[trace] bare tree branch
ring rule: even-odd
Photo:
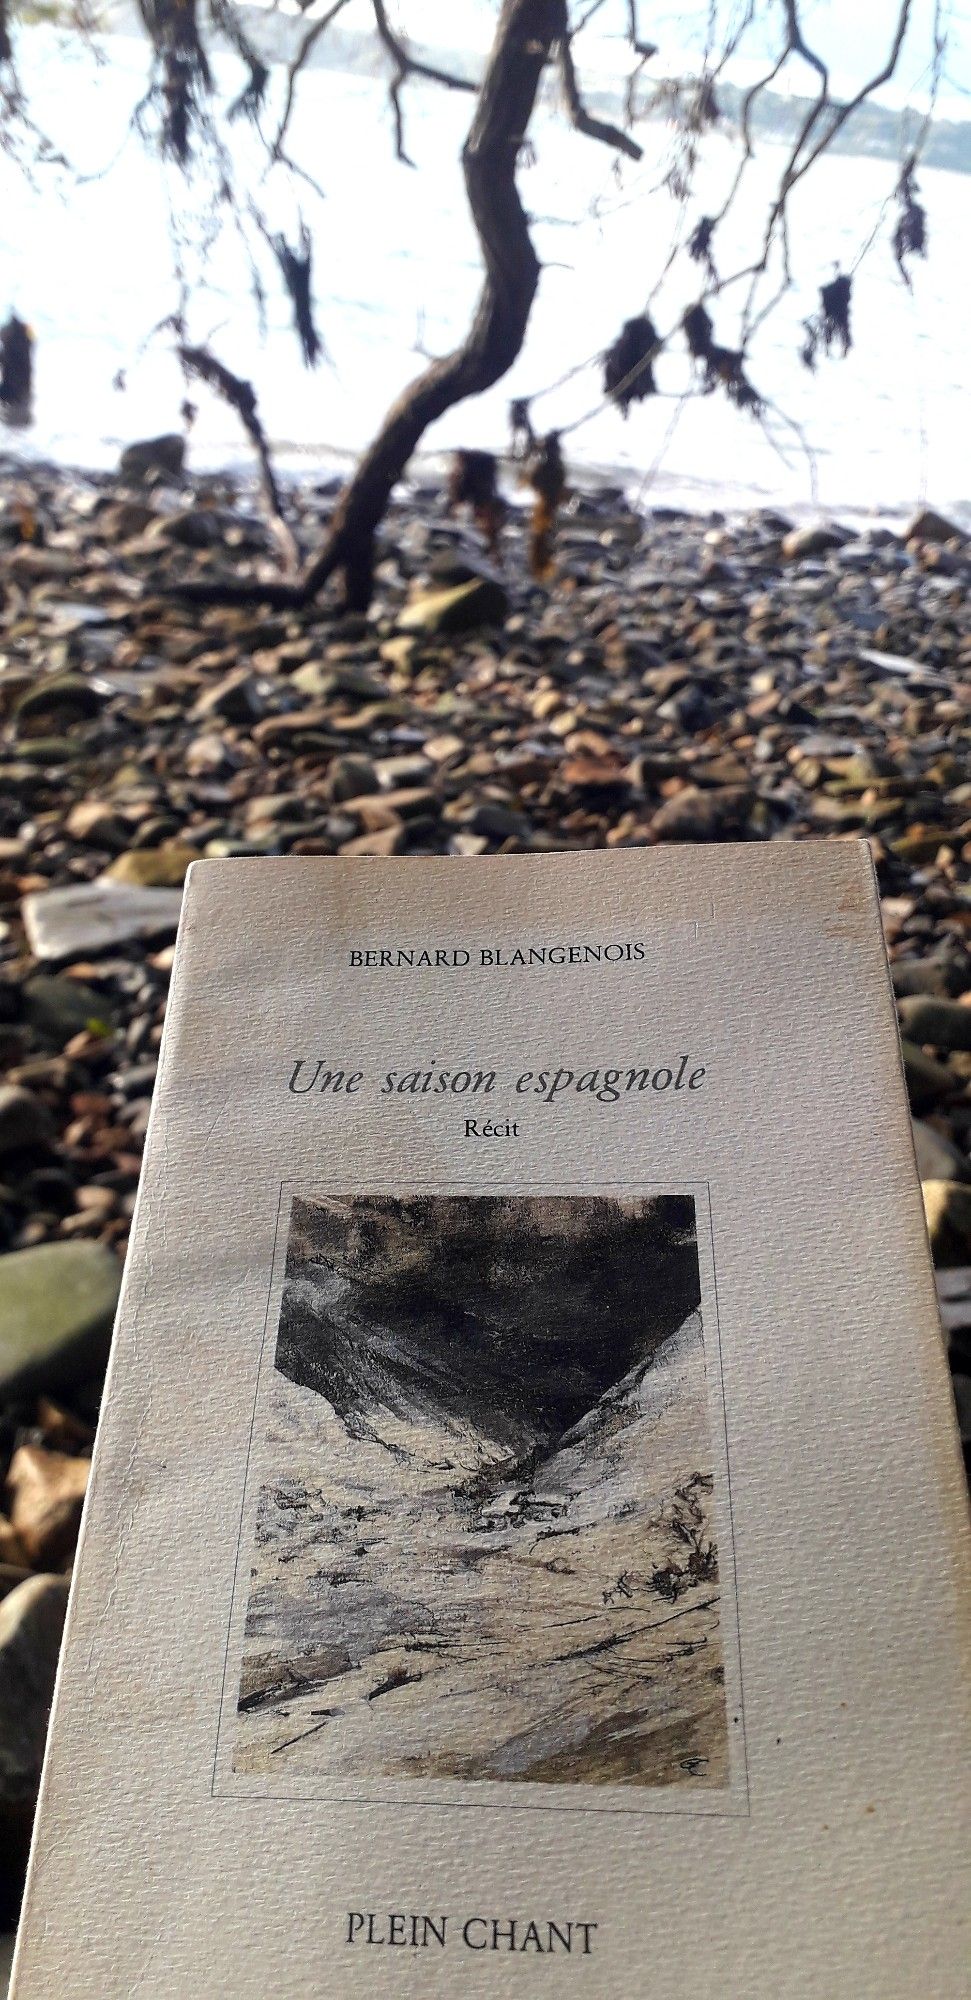
[[[392,58],[395,66],[389,85],[389,94],[394,117],[396,156],[404,165],[415,165],[406,151],[401,91],[404,83],[410,75],[419,75],[448,87],[473,93],[479,88],[477,83],[441,69],[413,56],[392,28],[387,13],[386,0],[372,0],[375,23],[380,40]]]
[[[412,55],[392,29],[388,20],[385,0],[372,0],[376,23],[381,40],[403,70],[405,76],[412,74],[419,75],[448,87],[476,94],[480,85],[474,80],[465,78],[440,68]]]
[[[288,68],[285,102],[278,129],[270,148],[271,161],[280,161],[283,157],[283,148],[293,111],[297,78],[310,56],[314,48],[331,23],[347,4],[349,0],[335,0],[327,13],[311,25],[302,39],[296,54]]]
[[[572,35],[566,28],[559,41],[558,60],[566,105],[573,126],[584,135],[606,144],[624,153],[630,158],[639,161],[643,156],[643,150],[630,135],[611,123],[598,119],[589,112],[583,102],[573,57]]]
[[[628,0],[628,38],[635,53],[644,61],[648,60],[658,52],[656,45],[642,40],[639,33],[637,0]]]
[[[180,344],[178,350],[179,359],[186,374],[204,381],[234,409],[253,444],[259,461],[262,487],[271,523],[286,569],[293,573],[299,566],[299,552],[291,529],[285,519],[281,497],[271,460],[268,442],[258,412],[255,391],[250,383],[237,376],[205,347]]]

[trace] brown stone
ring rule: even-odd
[[[91,1461],[31,1445],[22,1445],[13,1453],[7,1477],[10,1522],[33,1566],[59,1568],[73,1553]]]

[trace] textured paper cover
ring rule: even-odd
[[[967,1523],[870,858],[855,842],[496,859],[205,861],[191,869],[144,1169],[69,1620],[13,1988],[16,1999],[583,1993],[599,2000],[958,2000],[966,1991]],[[665,1789],[421,1780],[282,1788],[238,1779],[223,1746],[238,1675],[239,1562],[261,1359],[274,1309],[274,1231],[285,1190],[325,1185],[352,1193],[708,1190],[711,1272],[702,1278],[713,1408],[722,1413],[717,1474],[731,1774],[716,1797]],[[372,1076],[424,1060],[534,1070],[656,1060],[687,1050],[707,1069],[694,1099],[600,1104],[566,1094],[489,1108],[521,1117],[521,1138],[477,1145],[462,1136],[465,1108],[449,1098],[339,1100],[287,1091],[293,1061],[318,1056]],[[591,1951],[555,1956],[461,1946],[461,1924],[481,1915],[596,1924]],[[348,1912],[448,1912],[448,1949],[347,1945]],[[476,968],[482,948],[643,940],[638,962]],[[351,969],[351,949],[383,945],[464,948],[469,969]]]

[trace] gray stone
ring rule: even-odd
[[[23,984],[22,995],[24,1016],[35,1033],[62,1046],[69,1037],[92,1027],[103,1028],[110,1025],[112,1013],[109,999],[81,982],[57,974],[35,973]]]
[[[964,539],[961,529],[934,509],[926,507],[920,509],[910,521],[905,531],[904,537],[905,541],[916,540],[943,544],[955,538]]]
[[[912,1043],[904,1036],[901,1040],[905,1074],[912,1111],[919,1113],[954,1095],[960,1087],[960,1079],[945,1066],[926,1054],[922,1048]]]
[[[178,479],[182,474],[185,456],[185,440],[180,434],[164,434],[154,438],[135,442],[123,450],[120,461],[121,478],[137,481],[160,475]]]
[[[54,1137],[54,1122],[46,1105],[29,1090],[13,1085],[0,1085],[0,1158],[23,1150],[46,1147]]]
[[[363,756],[349,754],[334,758],[329,768],[327,776],[327,793],[336,803],[380,789],[380,779],[372,760]]]
[[[928,1045],[946,1051],[971,1052],[971,1006],[943,999],[915,995],[901,999],[898,1008],[902,1031],[909,1041],[917,1045]]]
[[[951,1181],[971,1178],[971,1162],[945,1134],[921,1119],[913,1119],[913,1134],[919,1174],[922,1182],[938,1180]]]
[[[0,1393],[13,1398],[66,1386],[97,1373],[106,1361],[122,1269],[114,1254],[96,1241],[80,1239],[43,1244],[0,1256]]]
[[[782,555],[789,560],[797,560],[827,553],[840,547],[850,538],[846,531],[830,524],[816,523],[794,529],[785,535],[782,542]]]
[[[0,1604],[0,1805],[7,1807],[31,1803],[37,1795],[68,1596],[68,1580],[62,1576],[36,1575],[21,1583]]]

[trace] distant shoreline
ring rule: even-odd
[[[915,494],[877,505],[858,500],[821,503],[789,496],[781,503],[776,496],[704,482],[693,483],[683,475],[658,476],[641,493],[639,476],[628,467],[582,462],[569,469],[572,491],[594,499],[620,495],[645,515],[672,516],[715,525],[734,524],[761,513],[786,518],[795,526],[814,521],[840,521],[860,529],[890,527],[897,531],[921,507],[935,504],[925,495]],[[106,447],[105,462],[84,464],[43,454],[22,455],[5,447],[0,429],[0,487],[15,479],[57,478],[69,484],[113,489],[119,482],[118,459],[122,447]],[[337,493],[356,465],[358,454],[335,447],[275,447],[274,462],[282,487],[297,496],[316,486]],[[225,481],[234,491],[234,502],[260,512],[262,504],[253,460],[243,447],[225,454],[202,453],[194,462],[190,439],[184,485],[189,492],[210,482]],[[405,500],[443,491],[451,451],[417,451],[398,492]],[[531,505],[529,492],[519,488],[511,467],[499,475],[507,502],[514,509]],[[971,495],[966,502],[944,501],[941,510],[963,530],[971,535]]]
[[[829,142],[833,154],[895,162],[899,166],[922,129],[924,114],[914,107],[900,109],[868,101],[858,108]],[[308,54],[304,67],[372,78],[387,73],[373,37],[336,25]],[[284,16],[268,8],[243,4],[237,10],[247,35],[268,65],[287,64],[295,57],[307,28],[302,15]],[[749,115],[754,138],[782,145],[796,138],[815,99],[764,89],[754,101]],[[971,175],[971,121],[935,117],[921,147],[921,165],[929,168]],[[585,90],[590,111],[619,120],[625,117],[625,89],[608,89],[590,77]],[[716,88],[723,130],[738,130],[747,88],[720,78]],[[426,57],[473,81],[482,66],[464,50],[430,44],[421,46]],[[96,33],[146,41],[134,6],[123,0]],[[652,90],[684,80],[680,76],[646,72],[642,80],[641,117],[647,122],[662,122],[667,114],[660,103],[655,111],[648,108]],[[60,0],[37,0],[36,20],[21,25],[68,29],[69,21],[60,17]],[[234,46],[219,33],[209,38],[218,50],[232,56]],[[556,84],[548,78],[540,97],[549,103],[556,95]],[[421,90],[423,80],[416,76],[409,87]]]

